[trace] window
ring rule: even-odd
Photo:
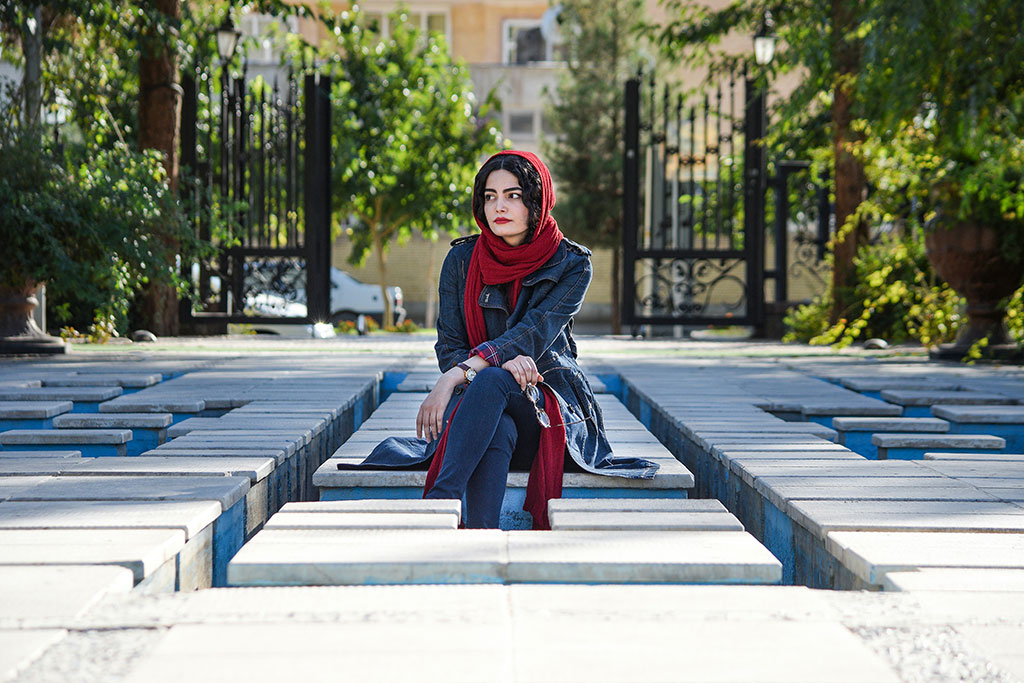
[[[532,137],[535,135],[534,116],[534,112],[530,111],[521,111],[517,112],[509,112],[507,132],[509,136],[522,137]]]
[[[553,61],[555,56],[553,46],[546,41],[541,32],[541,23],[539,19],[513,19],[504,21],[503,48],[504,64],[527,64],[533,62],[540,62]]]
[[[439,10],[413,11],[406,10],[406,25],[416,29],[422,32],[441,33],[450,45],[451,39],[449,32],[449,16],[447,12]],[[363,12],[367,19],[370,30],[380,33],[382,39],[389,38],[394,27],[392,19],[388,16],[395,8],[388,9],[377,9]]]
[[[256,44],[247,49],[246,56],[251,62],[258,64],[275,64],[279,61],[281,53],[281,33],[298,33],[298,18],[294,16],[280,18],[269,15],[257,13],[249,13],[241,17],[241,30],[245,37],[256,38]]]

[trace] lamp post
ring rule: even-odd
[[[748,72],[745,76],[744,193],[744,223],[748,263],[748,314],[761,326],[764,320],[764,227],[765,193],[767,185],[767,152],[761,141],[766,132],[767,113],[766,102],[766,83],[762,73],[755,73],[752,78]],[[755,63],[760,67],[768,66],[774,55],[775,39],[772,33],[774,23],[769,12],[766,12],[760,28],[754,38]]]

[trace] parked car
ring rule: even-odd
[[[297,338],[316,339],[331,338],[337,336],[333,324],[326,322],[300,324],[259,322],[248,325],[229,325],[229,333],[243,333],[247,329],[255,333]],[[263,316],[300,318],[306,316],[307,310],[305,303],[290,301],[279,295],[269,292],[263,292],[250,296],[246,301],[245,309],[248,314]]]
[[[373,316],[379,323],[383,318],[384,308],[380,286],[361,282],[341,269],[331,267],[330,272],[330,322],[336,324],[344,320],[355,321],[359,315]],[[257,294],[269,292],[284,298],[288,302],[306,304],[304,272],[295,261],[269,261],[263,262],[252,262],[246,277],[246,291]],[[406,316],[401,287],[391,286],[387,290],[392,302],[392,309],[396,324],[403,322]]]
[[[379,322],[383,319],[384,309],[380,286],[363,283],[345,272],[331,267],[331,320],[335,323],[345,320],[354,320],[361,314],[372,316]],[[403,293],[399,286],[390,286],[387,290],[392,302],[392,308],[395,324],[401,324],[407,315],[403,305]]]

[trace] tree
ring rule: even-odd
[[[146,12],[140,12],[140,19],[143,23],[139,67],[139,146],[141,150],[154,149],[161,154],[168,184],[174,192],[178,189],[179,171],[178,155],[181,106],[182,102],[177,54],[177,47],[181,15],[180,0],[156,0]],[[142,304],[142,317],[157,335],[177,335],[179,328],[177,295],[172,283],[157,278],[149,283],[144,293]],[[164,241],[169,249],[177,250],[172,235],[158,233],[157,238]]]
[[[838,320],[853,303],[856,271],[853,261],[858,248],[868,241],[868,227],[856,211],[868,190],[863,164],[854,152],[861,140],[853,123],[863,116],[863,103],[854,90],[857,75],[862,71],[863,30],[868,4],[877,0],[796,0],[782,4],[769,0],[736,0],[720,11],[673,0],[665,5],[679,17],[658,30],[660,43],[668,55],[690,64],[710,65],[712,69],[733,68],[747,57],[727,53],[718,48],[722,38],[732,32],[754,36],[769,16],[774,22],[780,46],[766,76],[797,69],[805,73],[799,86],[777,105],[779,124],[769,139],[784,145],[783,153],[816,151],[830,159],[835,189],[835,218],[838,229],[833,244],[833,303],[831,317]]]
[[[561,229],[568,235],[591,245],[611,248],[613,253],[611,281],[612,331],[617,335],[621,330],[620,302],[622,243],[622,179],[624,84],[628,71],[638,63],[639,34],[636,27],[643,14],[643,2],[639,0],[566,0],[559,18],[565,49],[566,70],[548,107],[547,116],[555,135],[545,146],[545,155],[559,186],[559,201],[554,211]]]
[[[451,233],[469,220],[472,180],[480,157],[497,149],[498,133],[487,121],[496,104],[491,93],[478,110],[466,66],[452,60],[441,34],[424,35],[409,25],[406,13],[399,11],[387,17],[392,29],[387,41],[358,14],[340,17],[334,32],[337,41],[328,47],[336,68],[333,97],[334,131],[333,202],[341,215],[347,217],[353,246],[350,263],[361,264],[371,251],[376,258],[385,308],[384,327],[392,325],[392,306],[387,291],[387,252],[392,241],[405,241],[416,229],[431,238],[439,230]]]

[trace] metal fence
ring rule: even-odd
[[[669,85],[658,85],[653,75],[631,79],[626,83],[622,310],[623,322],[637,333],[641,325],[764,325],[768,302],[786,302],[794,288],[804,293],[823,291],[825,279],[824,246],[828,239],[830,211],[826,185],[809,178],[807,162],[777,162],[770,177],[768,154],[761,142],[768,129],[764,94],[745,73],[737,73],[698,95],[677,94]],[[811,192],[816,200],[810,208],[793,198]]]
[[[199,67],[183,76],[182,165],[187,169],[186,197],[191,204],[197,235],[215,246],[213,257],[197,264],[183,264],[183,276],[194,284],[198,305],[182,304],[182,322],[307,322],[326,319],[329,313],[330,224],[330,78],[310,73],[301,78],[288,74],[283,83],[223,75],[218,84],[211,69]]]

